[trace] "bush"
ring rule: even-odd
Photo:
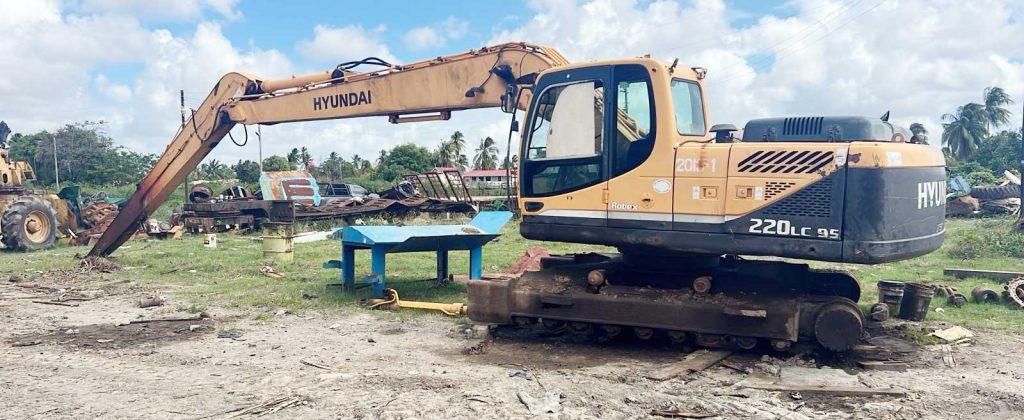
[[[984,237],[976,232],[973,231],[962,234],[955,238],[947,252],[949,256],[965,260],[974,259],[982,255],[986,246]]]
[[[992,172],[987,169],[982,169],[970,173],[965,176],[965,179],[973,186],[986,185],[991,184],[995,184],[997,180],[996,176]]]
[[[1014,232],[1008,223],[1001,221],[1000,225],[987,228],[980,225],[973,228],[967,228],[954,234],[950,246],[947,251],[948,255],[952,257],[966,260],[982,257],[1003,257],[1020,258],[1024,257],[1024,234]]]

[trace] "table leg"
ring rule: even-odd
[[[342,245],[342,259],[341,263],[342,267],[342,279],[344,286],[344,290],[347,292],[352,292],[355,288],[355,248],[350,246]]]
[[[470,249],[470,270],[469,275],[470,279],[482,279],[482,247],[476,247]]]
[[[372,262],[371,273],[375,278],[375,282],[372,287],[374,296],[380,298],[384,297],[385,278],[386,266],[385,260],[386,254],[386,249],[379,247],[373,247],[371,250],[372,255],[371,256]]]
[[[446,282],[449,275],[448,250],[438,250],[436,254],[437,254],[437,278],[438,284],[443,284]]]

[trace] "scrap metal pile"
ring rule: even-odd
[[[957,177],[950,181],[950,186],[956,196],[947,202],[947,216],[954,216],[1015,215],[1020,213],[1021,206],[1020,179],[1011,172],[1007,171],[1003,174],[1008,180],[998,185],[988,185],[972,186],[961,177]]]
[[[194,186],[179,217],[189,231],[196,232],[256,228],[265,223],[287,223],[299,220],[341,220],[354,224],[358,219],[372,217],[395,218],[413,217],[422,213],[474,213],[476,209],[458,171],[451,175],[443,173],[444,179],[435,173],[409,175],[406,180],[379,194],[372,194],[359,185],[338,183],[320,183],[307,171],[264,172],[260,179],[260,191],[253,195],[241,187],[233,187],[216,196],[208,187],[201,185]]]

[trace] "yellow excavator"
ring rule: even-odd
[[[110,255],[172,192],[185,176],[236,126],[386,115],[392,123],[448,119],[453,111],[496,106],[513,115],[510,132],[520,132],[519,205],[522,235],[528,239],[614,246],[619,254],[583,254],[545,259],[542,270],[514,279],[469,281],[468,315],[480,323],[528,325],[540,322],[547,328],[613,337],[626,331],[646,339],[658,334],[704,346],[750,348],[763,344],[782,351],[800,339],[815,340],[830,351],[851,349],[863,335],[865,320],[857,305],[861,290],[856,280],[844,272],[812,269],[806,264],[762,256],[867,264],[909,259],[938,249],[944,238],[944,158],[937,149],[912,143],[907,131],[882,118],[810,116],[751,120],[741,132],[730,124],[710,125],[704,69],[644,57],[572,64],[552,48],[522,43],[508,43],[400,66],[374,58],[344,63],[324,73],[273,80],[237,73],[226,74],[185,124],[93,249],[90,255]],[[357,66],[376,66],[368,71],[355,71]]]

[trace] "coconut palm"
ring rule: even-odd
[[[948,147],[955,158],[961,161],[967,161],[987,135],[986,124],[988,120],[986,116],[985,106],[977,103],[971,103],[958,108],[956,114],[945,114],[942,118],[943,124],[942,144]]]
[[[990,129],[1009,124],[1012,113],[1003,106],[1012,104],[1013,100],[1009,96],[1001,87],[989,87],[984,90],[984,112],[986,128]]]
[[[454,162],[464,167],[468,164],[468,160],[465,154],[467,150],[467,144],[464,135],[460,131],[456,131],[450,136],[449,142]]]
[[[483,170],[496,169],[498,159],[498,150],[496,143],[491,137],[483,138],[476,150],[474,161],[474,167],[477,169]]]
[[[438,166],[445,167],[455,167],[457,160],[453,151],[453,147],[451,142],[442,139],[436,151],[437,161]]]
[[[915,123],[910,124],[910,130],[913,134],[913,143],[923,144],[928,145],[928,132],[924,125],[920,123]]]

